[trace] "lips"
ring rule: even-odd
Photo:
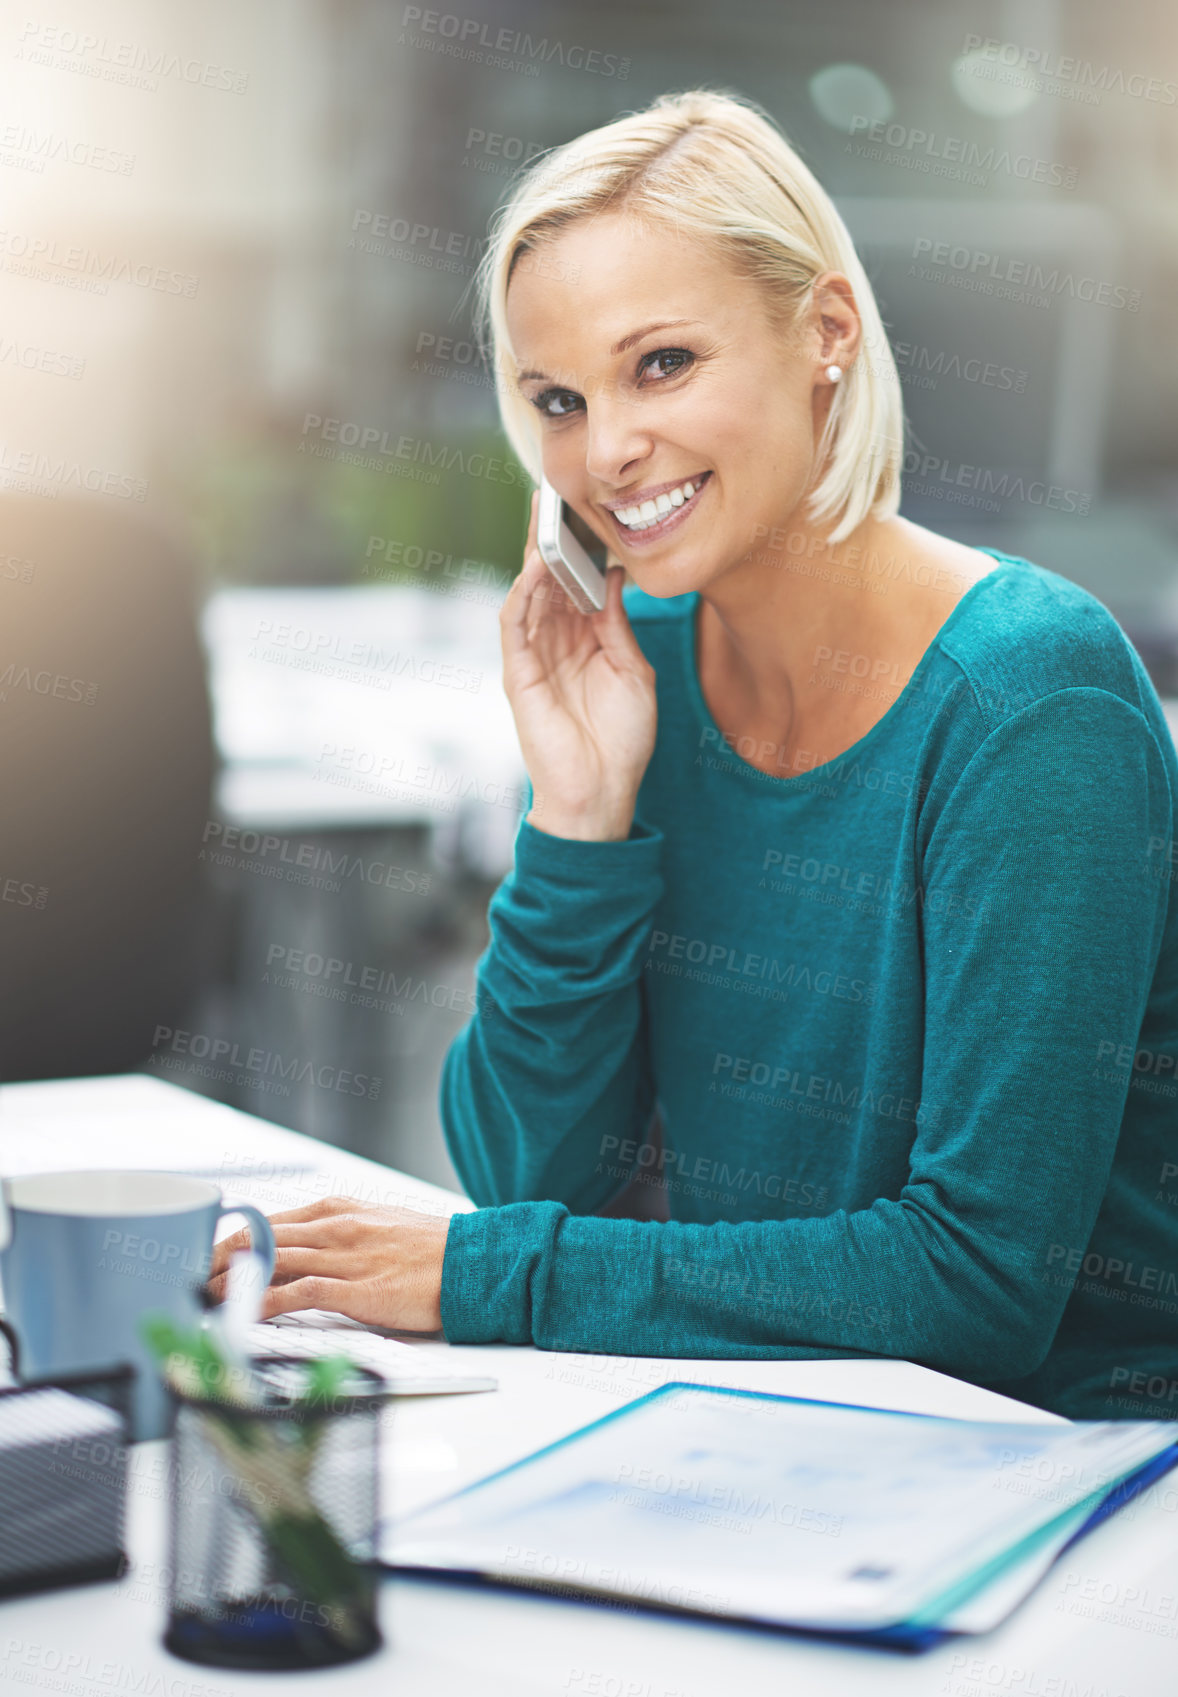
[[[707,471],[698,478],[689,479],[697,484],[693,495],[683,503],[643,529],[635,531],[630,529],[620,521],[611,510],[610,516],[616,536],[630,549],[641,548],[659,540],[687,521],[704,495],[711,479],[712,471]]]

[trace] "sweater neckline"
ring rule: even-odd
[[[959,599],[922,654],[903,689],[879,719],[854,743],[830,760],[789,777],[780,777],[757,769],[724,742],[724,736],[711,713],[703,693],[696,662],[696,623],[700,598],[699,592],[693,592],[684,618],[680,621],[681,639],[680,649],[688,692],[698,722],[710,735],[708,740],[727,751],[726,770],[745,781],[754,781],[762,788],[772,786],[782,794],[806,793],[812,780],[859,756],[892,727],[910,697],[918,691],[934,654],[967,607],[973,604],[981,591],[1020,562],[1015,557],[979,544],[977,551],[987,553],[997,561],[995,567],[973,583]]]

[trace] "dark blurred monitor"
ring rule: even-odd
[[[149,1058],[155,1025],[177,1023],[191,994],[198,956],[201,886],[197,856],[208,811],[213,759],[209,703],[195,608],[196,587],[187,553],[132,510],[109,499],[44,498],[0,492],[0,1081],[127,1071]]]
[[[908,428],[903,513],[914,521],[963,539],[1007,548],[1051,512],[1078,519],[1090,511],[1099,494],[1114,333],[1120,316],[1135,310],[1136,296],[1121,271],[1115,229],[1100,208],[1080,204],[984,203],[947,200],[852,198],[837,202],[875,291],[901,379]]]

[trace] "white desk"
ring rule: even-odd
[[[1178,1688],[1178,1485],[1165,1479],[1136,1507],[1124,1511],[1066,1555],[1010,1623],[984,1638],[964,1639],[919,1656],[856,1649],[652,1613],[398,1578],[385,1584],[381,1619],[388,1645],[380,1655],[341,1669],[284,1676],[300,1689],[466,1697],[730,1697],[731,1693],[970,1697],[1163,1697]],[[392,1487],[401,1509],[438,1497],[674,1377],[960,1416],[1055,1418],[913,1364],[893,1361],[693,1362],[559,1354],[527,1348],[459,1346],[458,1351],[498,1374],[498,1392],[398,1400],[391,1409]],[[149,1077],[131,1077],[0,1087],[0,1171],[126,1165],[208,1169],[230,1195],[276,1212],[333,1191],[450,1213],[472,1207],[467,1200]],[[276,1676],[200,1667],[175,1659],[162,1649],[166,1444],[152,1442],[133,1448],[127,1541],[133,1568],[123,1580],[0,1602],[0,1693],[53,1689],[84,1697],[211,1697],[277,1687]],[[455,1348],[438,1339],[420,1347],[441,1353]]]

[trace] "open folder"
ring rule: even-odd
[[[1006,1423],[970,1421],[672,1382],[457,1493],[385,1524],[382,1559],[396,1569],[628,1600],[652,1606],[919,1649],[950,1634],[988,1630],[1018,1605],[1064,1548],[1122,1501],[1178,1461],[1178,1424],[1171,1422]]]

